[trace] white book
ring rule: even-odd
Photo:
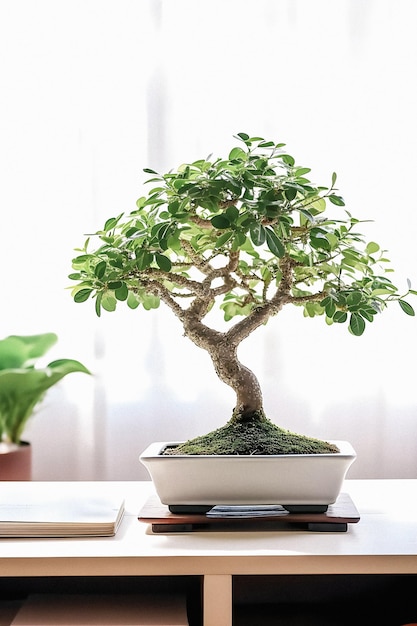
[[[188,626],[188,622],[185,596],[178,594],[171,595],[163,594],[143,595],[137,594],[133,595],[67,594],[35,594],[28,597],[11,623],[11,626],[180,626]]]
[[[42,490],[33,490],[30,482],[14,483],[0,483],[0,537],[67,537],[90,536],[115,536],[124,514],[124,501],[122,497],[110,494],[87,492],[83,487],[70,489],[61,488]]]

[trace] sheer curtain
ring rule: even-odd
[[[185,161],[213,154],[220,156],[234,144],[232,135],[242,131],[284,142],[300,164],[312,167],[314,180],[327,185],[334,169],[349,211],[376,222],[366,227],[370,237],[388,249],[400,286],[406,290],[406,277],[417,287],[416,202],[413,187],[417,169],[414,78],[417,53],[415,0],[210,0],[0,0],[0,67],[1,335],[56,331],[60,339],[49,358],[76,357],[92,369],[93,377],[72,374],[50,392],[26,432],[34,447],[34,479],[142,479],[148,476],[137,460],[140,452],[153,440],[181,440],[223,424],[233,408],[233,394],[216,379],[207,356],[183,337],[178,321],[162,307],[156,312],[120,310],[97,319],[91,305],[75,305],[70,297],[68,276],[75,249],[111,215],[130,211],[143,191],[143,166],[165,171]],[[267,414],[283,426],[320,437],[349,439],[359,453],[349,477],[416,477],[417,408],[414,355],[417,344],[417,322],[394,307],[376,320],[360,340],[349,335],[345,328],[327,327],[323,320],[303,320],[301,311],[284,311],[243,345],[240,359],[254,369],[262,383]]]

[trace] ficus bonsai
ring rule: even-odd
[[[19,444],[23,433],[29,419],[49,388],[56,384],[64,377],[70,373],[81,372],[89,374],[89,370],[77,360],[69,359],[62,359],[56,360],[43,367],[36,367],[37,360],[44,355],[58,340],[56,333],[44,333],[35,335],[12,335],[0,340],[0,443],[11,444]]]
[[[94,297],[96,313],[115,310],[118,303],[124,302],[131,308],[155,309],[162,301],[182,323],[185,336],[209,354],[219,379],[231,387],[236,395],[236,405],[225,427],[180,445],[168,453],[195,454],[250,454],[317,453],[338,451],[333,444],[290,432],[272,423],[264,413],[261,387],[255,374],[238,360],[238,349],[242,341],[288,305],[302,308],[306,317],[322,316],[327,324],[346,324],[352,335],[361,336],[367,325],[394,300],[407,315],[414,315],[413,307],[404,299],[412,291],[409,283],[405,294],[401,294],[387,275],[390,270],[384,250],[374,241],[367,242],[358,229],[361,221],[344,209],[345,203],[336,188],[336,173],[332,174],[330,186],[318,186],[309,180],[310,169],[298,165],[282,144],[240,133],[235,137],[239,142],[225,158],[207,158],[195,161],[162,175],[151,169],[144,170],[149,176],[150,192],[137,200],[136,207],[130,214],[110,218],[94,236],[95,249],[90,235],[73,263],[74,272],[69,277],[78,282],[71,293],[78,304]],[[211,321],[210,312],[220,307],[226,321],[233,321],[227,330],[219,330]]]

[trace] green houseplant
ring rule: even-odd
[[[49,388],[56,384],[69,373],[80,372],[90,374],[89,370],[78,361],[70,359],[62,359],[56,360],[43,367],[36,367],[37,360],[41,357],[57,342],[58,338],[55,333],[46,333],[42,334],[24,336],[12,335],[0,340],[0,441],[4,446],[8,445],[17,446],[22,443],[22,435],[29,419]]]
[[[239,133],[236,144],[225,158],[206,158],[182,165],[176,170],[162,175],[148,168],[150,192],[140,198],[131,214],[111,217],[95,235],[93,248],[91,235],[73,262],[74,272],[69,277],[77,283],[72,292],[76,303],[94,298],[97,315],[104,311],[113,311],[121,303],[150,310],[164,303],[182,323],[185,336],[209,354],[218,377],[235,391],[236,403],[230,418],[224,427],[195,439],[165,448],[163,455],[252,455],[330,454],[339,452],[336,444],[289,432],[272,423],[264,413],[261,388],[256,375],[238,360],[238,347],[245,339],[288,305],[302,308],[305,317],[322,316],[327,324],[346,324],[352,334],[360,337],[368,324],[392,302],[397,302],[406,315],[414,315],[414,310],[404,297],[412,291],[409,284],[403,295],[389,278],[389,263],[383,250],[373,241],[366,242],[359,229],[360,221],[345,210],[343,198],[336,189],[336,174],[332,174],[330,186],[319,186],[310,182],[310,168],[298,165],[283,144]],[[226,330],[219,330],[213,323],[215,309],[221,309],[225,320],[231,323]]]

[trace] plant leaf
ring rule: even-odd
[[[359,313],[353,312],[350,319],[349,327],[353,335],[357,336],[361,336],[363,333],[365,329],[365,322],[361,315]]]
[[[74,296],[74,300],[76,303],[80,303],[84,302],[88,299],[91,294],[93,290],[91,289],[81,289],[81,290],[77,292]]]
[[[246,160],[246,153],[243,149],[239,147],[235,147],[230,151],[229,156],[229,160],[242,160],[242,161]]]
[[[216,215],[210,220],[213,227],[217,229],[225,229],[229,227],[230,226],[230,222],[228,218],[224,215]]]
[[[159,253],[155,253],[155,260],[157,264],[160,269],[166,272],[170,271],[172,267],[172,263],[168,257],[164,255]]]
[[[415,316],[415,312],[412,306],[404,300],[400,299],[398,301],[401,308],[407,315],[411,316]]]
[[[334,194],[332,194],[328,196],[328,198],[334,205],[341,206],[345,206],[345,203],[342,197]]]
[[[262,245],[265,241],[266,237],[266,230],[264,226],[257,222],[253,222],[250,227],[250,233],[251,239],[254,245],[258,246]]]
[[[285,248],[282,242],[272,229],[267,227],[265,230],[266,237],[266,241],[269,249],[273,254],[279,258],[283,257],[285,253]]]

